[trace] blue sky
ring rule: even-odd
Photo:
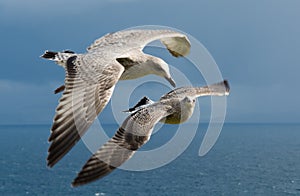
[[[231,85],[231,94],[228,98],[226,122],[278,122],[282,123],[295,122],[300,123],[300,95],[299,86],[300,62],[299,58],[300,50],[300,34],[299,13],[300,1],[296,0],[226,0],[190,0],[182,1],[176,0],[154,1],[138,0],[70,1],[63,1],[54,0],[50,1],[34,0],[23,1],[11,0],[0,0],[0,52],[1,56],[0,89],[1,96],[0,109],[0,124],[46,124],[51,123],[56,105],[60,95],[54,95],[52,91],[64,81],[64,72],[62,68],[38,57],[47,49],[56,50],[71,49],[77,52],[84,52],[86,47],[99,37],[107,33],[138,25],[162,25],[177,28],[188,33],[197,39],[205,46],[215,59],[224,78],[228,79]],[[209,99],[203,98],[202,102],[204,110],[201,114],[205,121],[210,117],[205,108],[209,106]],[[101,119],[106,122],[114,122],[108,108],[101,115]],[[204,84],[202,79],[194,85]],[[159,96],[146,94],[151,97]],[[197,76],[191,75],[195,80]]]

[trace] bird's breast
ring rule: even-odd
[[[191,117],[192,113],[193,112],[187,111],[183,112],[177,112],[168,116],[161,120],[161,122],[168,124],[180,124],[186,121]]]
[[[168,124],[178,124],[182,123],[186,121],[191,117],[193,113],[194,107],[183,107],[179,108],[177,107],[178,109],[172,114],[160,120],[160,122],[162,122]]]

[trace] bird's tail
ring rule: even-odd
[[[229,84],[227,80],[224,80],[224,81],[210,85],[204,87],[200,87],[196,88],[196,89],[198,96],[220,96],[229,95],[230,89],[230,88]]]
[[[65,64],[68,58],[72,56],[74,56],[75,53],[73,51],[67,50],[60,52],[48,51],[48,50],[42,55],[41,56],[41,57],[46,59],[54,61],[58,64],[62,66],[65,66]]]

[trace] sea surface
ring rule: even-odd
[[[49,145],[48,140],[50,125],[0,126],[0,147],[1,151],[0,162],[0,195],[108,195],[131,195],[135,196],[144,195],[226,195],[231,196],[238,195],[262,195],[266,196],[281,195],[300,195],[300,124],[225,124],[217,142],[210,152],[202,157],[198,156],[199,148],[208,124],[200,125],[190,146],[178,157],[170,163],[157,169],[137,172],[118,169],[102,179],[81,187],[73,188],[69,185],[76,174],[91,155],[91,153],[82,142],[78,143],[72,151],[51,169],[46,166],[47,149]],[[174,130],[164,126],[159,132],[152,137],[147,148],[163,144],[165,140],[174,134]],[[111,130],[111,135],[116,129],[118,125],[104,125],[105,130]]]

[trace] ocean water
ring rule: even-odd
[[[50,125],[16,126],[0,126],[0,144],[1,152],[0,161],[1,165],[0,172],[0,195],[136,195],[230,195],[300,195],[300,125],[294,124],[225,124],[217,143],[207,155],[199,158],[198,151],[207,125],[201,125],[198,129],[197,133],[191,144],[182,155],[169,164],[153,170],[138,172],[126,171],[119,169],[102,179],[88,185],[76,188],[69,186],[72,180],[91,154],[81,142],[63,159],[52,169],[46,168],[46,160]],[[151,138],[156,141],[149,144],[148,149],[153,145],[162,145],[164,136]],[[106,125],[104,129],[116,130],[116,125]],[[166,136],[173,133],[169,129]],[[167,125],[162,129],[168,129]]]

